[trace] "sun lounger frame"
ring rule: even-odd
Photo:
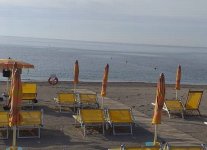
[[[28,83],[24,82],[26,83],[22,83],[22,101],[26,103],[25,105],[24,103],[23,106],[27,106],[29,105],[30,107],[30,104],[33,110],[34,104],[33,100],[36,100],[37,96],[37,84],[35,83]],[[27,103],[26,102],[29,102]]]
[[[132,146],[134,147],[127,146],[124,144],[122,145],[118,148],[107,149],[110,150],[162,150],[162,145],[160,146]]]
[[[79,108],[95,108],[95,109],[99,108],[98,97],[97,93],[77,93],[77,100]],[[81,96],[83,96],[81,95],[87,96],[90,98],[89,99],[86,99],[88,100],[91,98],[89,97],[91,96],[95,96],[95,101],[93,98],[94,101],[85,102],[85,100],[82,100]]]
[[[105,132],[105,128],[104,130],[105,126],[105,119],[104,110],[102,109],[79,109],[77,113],[77,115],[73,115],[73,117],[75,120],[75,126],[77,126],[77,121],[80,125],[80,126],[83,130],[83,135],[85,138],[86,134],[86,127],[93,126],[91,127],[95,126],[93,127],[97,126],[95,127],[100,126],[102,126],[102,133],[104,136]],[[94,110],[104,111],[102,112],[103,114],[103,121],[101,122],[94,122],[88,123],[84,122],[84,120],[81,114],[81,111],[86,111],[89,110],[94,111],[92,110],[96,111]]]
[[[165,101],[164,105],[163,110],[167,111],[169,118],[171,118],[171,112],[175,112],[175,111],[180,113],[183,119],[184,119],[184,115],[185,109],[181,101],[179,100],[165,100]],[[165,104],[169,102],[171,102],[175,103],[176,102],[178,107],[180,108],[174,109],[169,109],[171,108],[167,107],[167,104]]]
[[[187,111],[192,111],[190,112],[197,111],[200,117],[201,115],[199,108],[203,93],[203,91],[199,90],[201,91],[195,90],[189,90],[188,95],[184,106],[181,100],[166,100],[164,104],[163,110],[167,111],[169,118],[171,118],[171,112],[174,111],[179,111],[181,113],[182,117],[183,119],[184,117],[184,113],[185,115]],[[199,99],[196,100],[198,101],[197,108],[191,108],[191,109],[186,107],[188,104],[190,95],[194,93],[196,93],[201,94]],[[168,106],[167,105],[166,101],[167,102],[171,102],[175,104],[176,104],[178,105],[174,108],[171,108]]]
[[[207,150],[207,148],[205,144],[196,145],[190,146],[185,146],[181,145],[183,146],[179,146],[173,145],[173,146],[168,143],[166,143],[163,148],[165,150]]]
[[[132,112],[132,111],[131,107],[130,109],[107,109],[106,113],[107,115],[107,121],[110,125],[112,128],[113,135],[126,135],[131,134],[132,136],[133,132],[133,128],[134,120]],[[129,111],[131,119],[131,121],[129,122],[117,122],[117,123],[112,121],[111,119],[110,112],[110,111],[114,111],[113,110],[117,111],[115,110],[123,111],[121,110],[125,111]],[[128,127],[130,128],[130,132],[126,133],[117,133],[115,130],[116,127]]]
[[[21,122],[20,125],[17,126],[17,137],[20,138],[40,138],[41,131],[40,133],[40,131],[43,126],[43,109],[42,109],[39,111],[34,110],[36,111],[25,111],[23,112],[27,112],[32,114],[32,112],[40,112],[41,114],[40,119],[39,117],[40,121],[40,124],[38,125],[35,124],[31,125],[33,124],[27,125],[28,124],[24,125],[21,125]],[[21,130],[25,130],[23,129],[38,129],[38,133],[37,136],[20,136],[20,134]],[[31,120],[33,119],[32,117]],[[21,112],[20,113],[21,115]]]
[[[71,92],[65,93],[61,92],[63,93],[57,93],[58,97],[56,98],[54,98],[55,103],[56,103],[59,108],[59,112],[62,112],[62,107],[71,107],[72,105],[74,112],[77,106],[78,106],[77,103],[77,95],[76,94]],[[67,102],[63,103],[61,102],[60,98],[60,94],[73,94],[74,98],[74,102],[70,103],[65,103]]]

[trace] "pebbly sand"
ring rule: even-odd
[[[108,83],[107,94],[108,99],[105,102],[105,106],[113,108],[114,105],[121,105],[118,107],[130,107],[133,109],[133,113],[136,119],[136,124],[133,129],[133,135],[119,135],[115,136],[111,134],[111,129],[107,130],[104,136],[96,130],[90,130],[84,138],[80,128],[74,126],[74,120],[71,115],[75,114],[70,110],[66,113],[60,113],[56,107],[53,98],[56,97],[56,93],[70,91],[73,87],[72,82],[61,82],[54,86],[49,85],[47,82],[38,82],[38,104],[33,108],[36,110],[44,109],[44,126],[41,130],[41,138],[21,139],[17,139],[17,144],[25,150],[47,150],[92,149],[106,149],[116,147],[125,144],[133,146],[138,145],[144,145],[144,142],[153,140],[154,131],[150,121],[153,113],[153,106],[150,104],[155,101],[156,84],[148,83],[144,83],[112,82]],[[173,115],[171,119],[169,119],[167,113],[163,111],[162,118],[162,124],[159,129],[158,135],[160,141],[172,142],[175,144],[196,144],[207,143],[207,126],[202,122],[207,121],[207,102],[206,85],[182,85],[181,90],[177,93],[184,103],[189,89],[195,89],[204,90],[204,94],[200,105],[200,109],[202,116],[187,116],[183,120],[179,114]],[[76,87],[79,89],[87,89],[96,92],[100,95],[101,83],[95,82],[82,82]],[[170,99],[175,98],[175,94],[174,85],[166,85],[166,99]],[[4,149],[12,144],[12,132],[10,129],[9,135],[9,139],[5,140],[0,140],[0,149]],[[1,82],[0,92],[3,92],[6,86],[6,82]],[[176,135],[178,132],[184,136],[177,139],[170,135]],[[169,129],[174,129],[169,134],[164,125]],[[189,140],[187,138],[191,139],[193,141],[188,143]]]

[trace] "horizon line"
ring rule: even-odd
[[[131,45],[137,45],[150,46],[165,47],[182,47],[197,48],[207,48],[207,46],[197,46],[181,45],[172,45],[158,44],[142,43],[137,43],[117,42],[102,41],[98,41],[82,40],[66,39],[58,38],[54,38],[38,37],[22,36],[18,36],[4,35],[0,35],[0,37],[8,37],[9,39],[9,37],[13,38],[11,37],[16,38],[25,38],[36,39],[51,40],[67,41],[83,42],[88,43],[86,42],[95,43],[111,44],[116,44]]]

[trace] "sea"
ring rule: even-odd
[[[85,41],[65,40],[22,37],[16,37],[2,36],[0,39],[0,58],[11,58],[24,61],[32,64],[36,67],[33,69],[23,69],[22,76],[22,80],[29,81],[47,81],[52,74],[56,75],[60,81],[73,81],[73,69],[75,61],[78,60],[80,73],[79,76],[80,81],[86,81],[95,82],[102,81],[104,69],[107,63],[109,66],[109,73],[108,82],[137,82],[156,83],[161,73],[165,74],[166,83],[172,84],[175,83],[176,71],[179,64],[182,66],[182,74],[181,83],[186,84],[200,84],[204,85],[207,84],[207,47],[197,47],[161,45],[138,44],[116,43],[93,42]],[[0,80],[4,81],[8,80],[0,73]]]

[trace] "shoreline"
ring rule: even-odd
[[[127,85],[125,84],[132,86],[157,86],[157,83],[144,82],[134,81],[110,81],[107,83],[109,87],[111,84],[112,86],[115,85]],[[181,82],[181,90],[183,86],[183,88],[188,88],[189,86],[189,88],[193,87],[198,88],[207,88],[207,84],[182,84]],[[100,84],[101,86],[102,82],[103,81],[80,81],[77,85],[77,86],[80,85],[85,85],[90,84],[95,85]],[[49,85],[48,81],[40,81],[30,80],[24,81],[24,80],[21,82],[29,82],[41,84],[47,84]],[[55,86],[57,86],[61,84],[68,84],[72,85],[73,83],[73,81],[59,81],[57,85]],[[172,88],[176,85],[172,83],[167,83],[165,85],[168,87],[170,87]],[[6,84],[8,82],[6,81],[0,81],[0,83]]]

